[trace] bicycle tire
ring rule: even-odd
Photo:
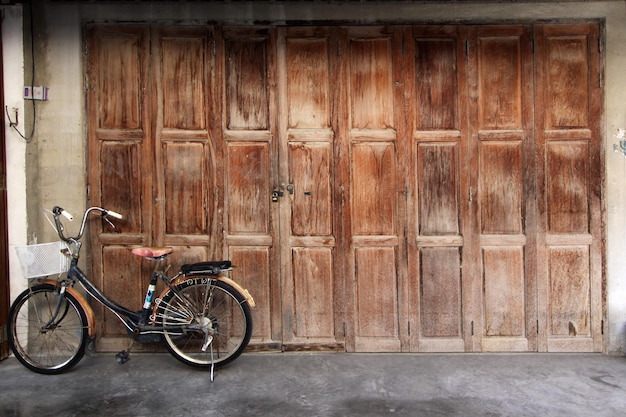
[[[10,348],[18,360],[26,367],[35,372],[43,374],[59,374],[66,371],[78,363],[84,355],[88,339],[88,322],[86,313],[76,298],[66,291],[64,295],[64,300],[57,319],[50,323],[59,299],[61,289],[50,284],[39,284],[23,292],[16,298],[9,311],[7,330]]]
[[[173,290],[169,290],[159,301],[157,312],[157,319],[164,326],[179,326],[178,330],[164,330],[163,338],[169,351],[177,360],[194,367],[208,369],[213,366],[217,368],[230,363],[242,354],[250,339],[252,332],[252,317],[250,307],[244,296],[230,285],[213,277],[202,276],[190,278],[176,285]],[[207,341],[205,332],[200,330],[201,325],[213,338],[211,343],[205,346],[206,350],[202,351],[202,345]]]

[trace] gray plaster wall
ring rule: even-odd
[[[86,135],[84,91],[84,55],[81,30],[84,22],[169,22],[183,24],[214,22],[240,24],[253,24],[259,22],[284,23],[308,21],[324,22],[387,23],[497,23],[583,19],[602,19],[606,24],[605,121],[606,183],[604,189],[606,212],[606,286],[607,318],[605,351],[614,354],[626,353],[626,257],[623,253],[626,243],[626,193],[624,187],[626,176],[626,158],[612,151],[614,134],[618,127],[626,127],[626,1],[508,2],[481,2],[462,1],[431,4],[426,2],[390,1],[341,2],[337,1],[177,2],[58,2],[50,3],[43,1],[33,9],[33,30],[36,84],[49,87],[49,101],[37,104],[35,136],[23,149],[24,155],[10,155],[10,158],[23,158],[25,162],[26,201],[28,209],[28,240],[50,241],[53,232],[42,220],[41,209],[61,203],[69,210],[80,214],[86,203]],[[25,79],[30,81],[30,29],[26,18],[24,51]],[[12,295],[16,295],[26,284],[14,276],[11,283]],[[23,241],[24,236],[11,236],[12,242]],[[9,194],[9,199],[24,197]],[[25,105],[24,111],[29,115],[29,108]],[[17,101],[13,95],[8,102]]]

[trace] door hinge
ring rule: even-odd
[[[598,51],[601,55],[603,52],[604,48],[603,44],[603,40],[602,36],[599,36],[598,39]]]
[[[412,335],[411,334],[411,327],[410,322],[406,323],[408,324],[408,336]]]
[[[600,184],[600,196],[599,196],[601,201],[603,201],[604,198],[603,193],[603,186],[604,185]]]
[[[469,57],[470,53],[470,45],[469,40],[466,39],[465,44],[465,52],[467,57]]]
[[[598,73],[599,83],[599,88],[602,89],[603,87],[603,74],[601,70],[599,74]]]
[[[8,340],[7,331],[7,326],[3,325],[1,326],[0,327],[0,343],[3,343]]]
[[[474,336],[474,321],[471,321],[471,336]]]

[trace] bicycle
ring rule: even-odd
[[[61,207],[55,206],[51,212],[61,245],[53,245],[53,257],[60,258],[61,268],[44,261],[44,270],[49,264],[51,271],[62,272],[56,279],[41,276],[40,266],[41,260],[32,259],[36,249],[47,244],[24,246],[30,256],[18,256],[24,269],[29,257],[34,271],[28,277],[39,275],[39,283],[33,284],[16,298],[10,308],[7,328],[10,347],[18,360],[30,370],[43,374],[61,374],[76,365],[84,355],[87,344],[95,339],[96,331],[94,313],[86,298],[74,287],[78,282],[87,294],[110,310],[124,325],[130,336],[128,348],[116,354],[117,361],[122,364],[129,360],[130,350],[135,342],[142,343],[164,340],[170,354],[187,365],[210,370],[213,382],[214,369],[230,363],[241,355],[249,342],[252,331],[251,307],[255,306],[252,296],[236,282],[222,274],[233,269],[231,261],[210,261],[183,265],[173,277],[167,277],[169,266],[161,270],[161,265],[174,250],[170,247],[139,247],[130,249],[132,253],[156,262],[147,290],[142,311],[133,311],[114,302],[96,287],[78,265],[85,226],[91,212],[100,212],[103,221],[116,228],[109,218],[123,219],[119,213],[99,207],[90,207],[84,213],[78,233],[75,237],[66,236],[60,215],[71,221],[73,217]],[[156,285],[160,279],[165,285],[164,290],[155,298]]]

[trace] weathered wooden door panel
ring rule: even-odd
[[[88,42],[89,58],[88,65],[89,83],[87,96],[89,117],[89,205],[99,205],[121,213],[125,216],[125,221],[117,222],[115,231],[95,220],[91,222],[91,245],[92,275],[94,282],[116,301],[131,308],[140,308],[143,290],[141,260],[129,256],[127,245],[152,244],[152,216],[153,144],[151,140],[150,105],[144,93],[150,89],[148,75],[149,63],[149,32],[146,28],[101,26],[88,29]],[[115,350],[127,343],[127,333],[116,317],[99,306],[94,307],[101,324],[98,333],[98,348],[104,350]]]
[[[257,302],[252,343],[258,345],[280,343],[282,336],[281,322],[279,253],[278,216],[271,199],[277,176],[277,134],[275,83],[276,63],[276,43],[274,30],[252,29],[248,30],[226,30],[219,41],[218,52],[223,61],[221,65],[224,83],[224,105],[222,117],[223,141],[225,145],[224,157],[225,185],[224,197],[225,221],[224,225],[228,255],[237,267],[233,273],[235,279],[251,291]]]
[[[533,101],[532,91],[533,81],[530,27],[524,26],[507,27],[483,27],[470,30],[470,94],[473,99],[470,114],[471,133],[470,154],[473,176],[468,195],[475,217],[472,237],[473,293],[473,303],[479,303],[479,308],[474,310],[474,331],[480,339],[473,348],[484,351],[523,351],[536,349],[536,290],[534,260],[534,237],[536,226],[534,190]]]
[[[405,87],[407,91],[407,133],[411,151],[406,157],[409,166],[408,201],[408,253],[409,275],[408,281],[410,338],[410,351],[464,351],[466,343],[464,317],[467,313],[467,278],[461,268],[465,254],[463,248],[468,230],[468,218],[466,202],[461,197],[461,190],[468,188],[468,175],[462,175],[467,169],[467,105],[466,34],[457,27],[416,27],[405,31]]]
[[[602,179],[601,142],[602,96],[598,25],[322,27],[246,28],[202,27],[88,26],[89,201],[124,213],[125,219],[114,232],[94,221],[91,239],[94,278],[119,303],[139,308],[151,264],[129,255],[128,246],[151,244],[175,246],[171,267],[208,258],[229,257],[237,267],[232,276],[255,296],[253,349],[329,349],[353,351],[596,351],[602,348],[602,243],[600,187]],[[98,348],[115,351],[126,343],[126,332],[115,317],[104,314]]]
[[[346,237],[351,240],[346,261],[346,275],[353,284],[347,286],[348,295],[353,301],[353,308],[348,313],[347,326],[351,335],[349,350],[366,351],[400,351],[406,342],[408,332],[404,281],[406,276],[403,245],[404,196],[406,191],[404,165],[397,160],[404,151],[404,120],[402,108],[403,92],[400,86],[402,78],[402,34],[398,28],[348,28],[340,50],[345,51],[346,79],[345,84],[347,124],[342,125],[344,156],[341,162],[349,184],[347,191],[349,204],[344,213],[344,227],[348,227]]]
[[[209,116],[213,110],[211,103],[214,64],[211,49],[212,34],[206,29],[156,29],[152,29],[152,47],[154,82],[153,107],[154,134],[158,184],[153,191],[155,202],[155,243],[166,245],[183,245],[202,248],[200,260],[221,256],[221,217],[215,214],[221,212],[223,202],[218,198],[216,185],[222,183],[222,174],[216,153],[221,151],[220,138],[216,136],[216,130],[209,130]]]
[[[599,31],[598,25],[585,25],[554,25],[538,26],[536,30],[536,98],[537,120],[536,124],[537,142],[540,159],[545,162],[538,171],[540,229],[538,235],[538,263],[539,307],[543,314],[539,316],[540,351],[602,351],[602,204],[600,200],[602,172],[601,150],[603,122],[601,109],[603,100]]]
[[[341,215],[335,188],[335,167],[337,118],[330,110],[337,107],[337,93],[341,85],[337,77],[336,54],[338,45],[337,29],[317,28],[288,28],[280,31],[278,42],[278,67],[280,166],[280,183],[278,187],[284,197],[280,197],[281,239],[281,263],[283,278],[283,341],[285,350],[308,349],[344,349],[342,302],[343,283],[336,261],[337,230]]]

